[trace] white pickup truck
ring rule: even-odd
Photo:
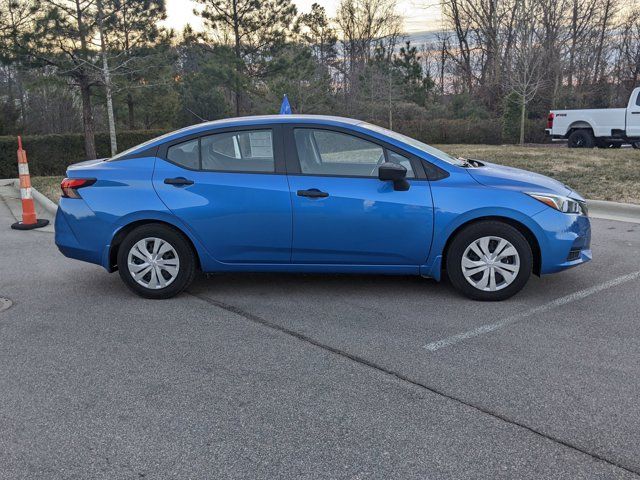
[[[625,143],[629,143],[635,148],[640,148],[640,87],[636,87],[632,92],[626,108],[604,109],[554,110],[549,113],[546,131],[554,140],[567,139],[569,148],[618,148]]]

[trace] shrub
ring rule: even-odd
[[[476,144],[502,144],[502,125],[499,119],[472,120],[468,119],[423,119],[406,122],[398,122],[396,128],[400,132],[429,144],[444,144],[453,143]]]
[[[30,173],[35,176],[64,175],[68,165],[85,160],[83,134],[53,134],[49,135],[23,136],[23,148],[27,151]],[[17,136],[0,136],[0,178],[17,178]],[[118,144],[120,152],[164,133],[164,131],[151,130],[149,131],[126,131],[118,133]],[[96,133],[96,147],[99,157],[107,157],[110,153],[110,143],[108,133]]]

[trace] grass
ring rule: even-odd
[[[570,186],[586,198],[640,204],[640,150],[626,149],[595,149],[591,150],[571,149],[561,146],[505,146],[455,144],[437,146],[451,155],[479,159],[532,171],[552,177]],[[32,183],[35,188],[57,203],[60,195],[60,182],[63,177],[32,177]]]
[[[557,179],[578,192],[586,198],[640,204],[640,150],[628,149],[569,149],[564,146],[525,147],[508,145],[500,146],[478,145],[442,145],[437,147],[451,155],[478,159],[532,171]]]
[[[64,177],[52,176],[35,176],[31,178],[31,183],[34,188],[57,204],[61,194],[60,183]]]

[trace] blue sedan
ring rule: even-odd
[[[419,275],[440,280],[445,274],[459,291],[476,300],[504,300],[522,289],[532,273],[549,274],[590,261],[590,224],[584,199],[565,185],[541,175],[477,160],[457,159],[412,138],[358,120],[310,115],[280,115],[237,118],[200,124],[159,137],[108,159],[86,161],[69,167],[61,186],[63,192],[56,219],[56,245],[65,256],[101,265],[110,272],[118,270],[123,282],[133,291],[147,298],[170,298],[189,286],[197,272],[303,272]]]

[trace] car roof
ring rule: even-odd
[[[184,136],[221,128],[239,126],[266,125],[273,124],[294,123],[298,124],[305,123],[320,125],[335,126],[351,126],[364,125],[367,123],[360,120],[335,116],[300,114],[276,114],[272,115],[263,115],[236,117],[204,122],[173,131],[155,138],[122,152],[111,158],[111,160],[120,159],[130,156],[159,145],[165,142],[179,139]]]
[[[321,115],[299,114],[275,114],[273,115],[262,115],[235,117],[203,122],[173,132],[171,133],[180,136],[216,128],[239,126],[245,126],[280,123],[294,123],[298,124],[303,123],[323,124],[332,126],[347,125],[351,126],[366,123],[360,120],[342,117]]]

